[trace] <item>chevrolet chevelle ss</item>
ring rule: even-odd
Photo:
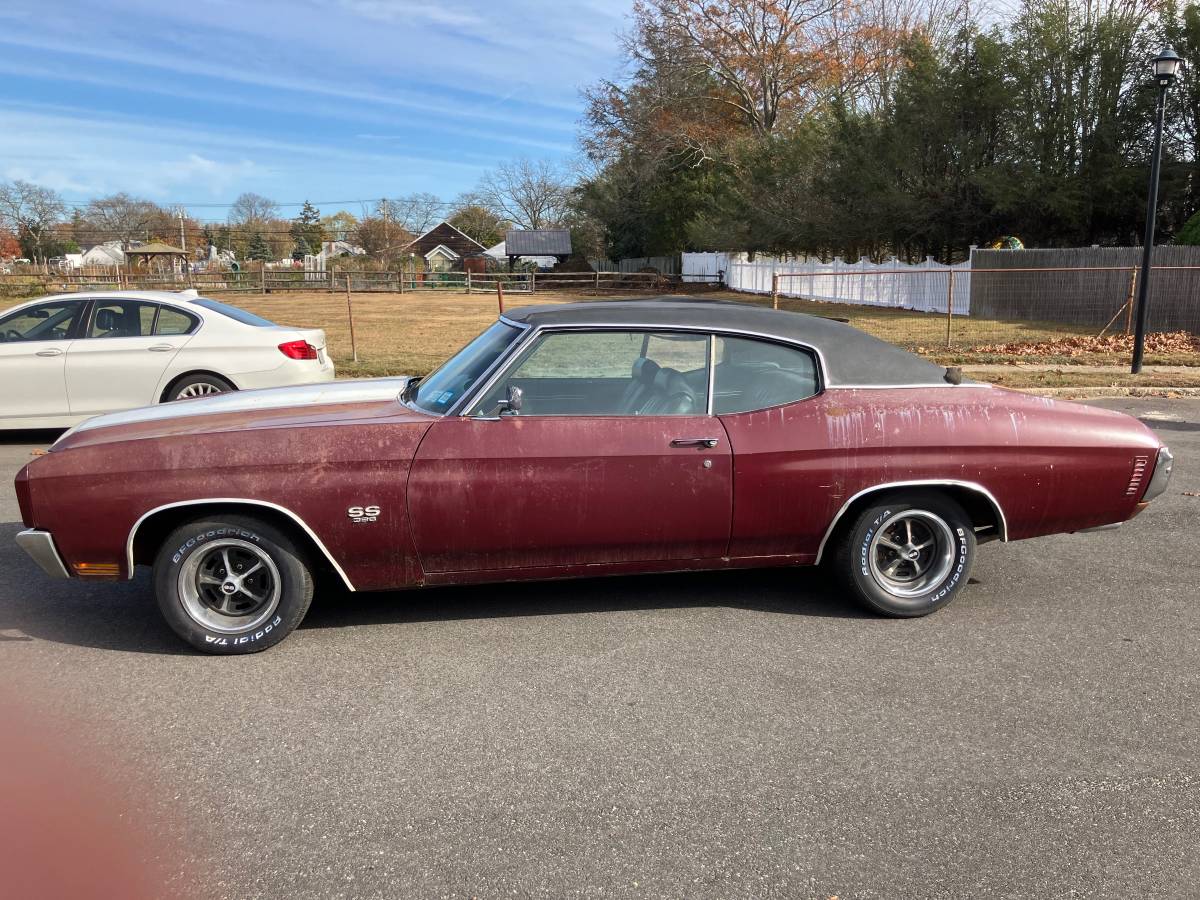
[[[1172,456],[1149,429],[1126,415],[965,382],[956,374],[833,320],[739,304],[662,299],[529,307],[509,311],[428,377],[386,379],[242,392],[95,417],[75,427],[20,472],[15,483],[24,525],[17,541],[50,575],[83,579],[131,579],[138,565],[152,566],[157,603],[170,627],[196,648],[216,653],[252,653],[279,642],[301,623],[317,585],[333,580],[354,591],[630,573],[828,564],[851,595],[879,614],[921,616],[946,606],[965,587],[978,544],[1113,527],[1138,513],[1168,485]]]

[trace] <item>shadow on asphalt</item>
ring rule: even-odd
[[[807,567],[633,576],[434,588],[423,590],[352,594],[340,588],[327,588],[315,600],[301,628],[335,628],[374,624],[672,609],[718,607],[803,616],[864,619],[870,616],[853,604],[823,570]]]
[[[27,430],[0,430],[0,445],[40,445],[49,446],[63,434],[66,429],[57,429]]]
[[[468,586],[353,594],[340,587],[325,587],[319,592],[301,628],[330,629],[379,624],[693,608],[721,607],[801,616],[867,618],[822,571],[811,568],[784,568]],[[42,640],[113,651],[173,655],[193,652],[168,629],[157,609],[148,570],[140,568],[135,579],[128,582],[57,581],[46,578],[15,545],[13,538],[22,525],[3,522],[0,526],[0,644]]]

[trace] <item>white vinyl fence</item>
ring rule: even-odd
[[[712,274],[723,268],[727,286],[732,290],[771,295],[775,276],[779,274],[778,288],[781,296],[814,300],[898,308],[945,313],[951,293],[954,315],[970,315],[970,262],[947,266],[929,259],[919,265],[909,265],[893,260],[878,265],[863,259],[857,263],[847,263],[836,257],[829,263],[813,260],[778,259],[759,255],[753,262],[746,261],[744,254],[707,253],[688,253],[682,259],[683,277]],[[952,283],[949,273],[952,269],[954,274]]]

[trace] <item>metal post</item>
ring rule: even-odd
[[[352,349],[352,358],[353,362],[358,363],[358,359],[353,315],[351,297],[351,277],[348,273],[345,278],[345,291],[348,315],[350,337]]]
[[[469,296],[472,292],[472,280],[471,273],[470,269],[466,269],[466,292]]]
[[[947,309],[946,334],[946,346],[948,349],[951,345],[952,331],[952,311],[953,299],[954,271],[951,267],[948,272]]]
[[[266,266],[264,261],[261,266],[260,273],[261,292],[264,296],[267,292],[266,281]]]
[[[1137,287],[1136,320],[1131,370],[1132,375],[1141,373],[1147,322],[1147,308],[1149,277],[1151,268],[1158,194],[1161,156],[1161,148],[1167,88],[1167,83],[1160,83],[1155,114],[1155,126],[1147,204],[1146,224],[1140,277]]]
[[[779,308],[779,274],[772,274],[772,303],[773,309],[778,310]]]

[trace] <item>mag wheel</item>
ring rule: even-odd
[[[301,622],[311,602],[314,582],[303,553],[287,536],[267,524],[248,517],[232,516],[193,522],[176,529],[165,542],[154,564],[156,598],[163,616],[175,632],[194,647],[211,653],[246,653],[261,651],[281,641]]]
[[[875,611],[889,616],[908,617],[926,615],[949,604],[967,580],[976,549],[973,523],[961,508],[950,499],[934,494],[897,495],[862,511],[845,535],[835,561],[839,576],[860,602]]]

